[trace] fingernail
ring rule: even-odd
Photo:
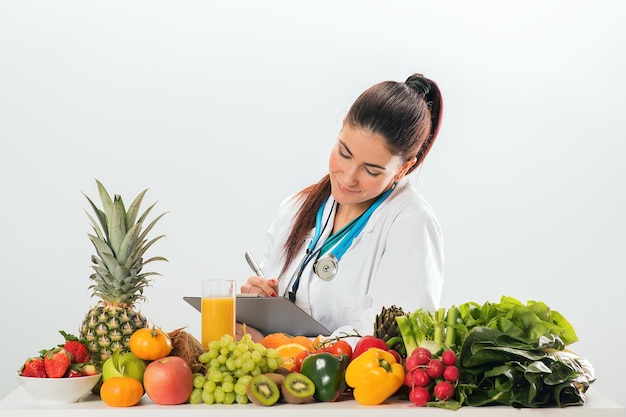
[[[274,284],[275,286],[276,282],[274,279],[270,279],[269,281],[268,279],[268,283],[273,286]]]
[[[276,297],[276,293],[274,292],[272,292],[271,297]]]

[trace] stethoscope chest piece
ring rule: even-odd
[[[335,276],[337,272],[338,266],[338,262],[336,258],[332,254],[330,255],[319,259],[315,262],[314,267],[314,272],[319,278],[323,280],[328,281],[332,280]]]

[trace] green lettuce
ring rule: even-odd
[[[530,301],[524,304],[512,297],[503,296],[499,303],[486,303],[482,305],[472,302],[459,305],[460,320],[456,323],[457,343],[461,346],[459,354],[461,377],[457,388],[461,403],[474,406],[500,404],[516,407],[535,407],[581,405],[585,400],[584,394],[590,383],[585,377],[581,363],[574,358],[565,359],[551,352],[563,350],[566,346],[578,340],[575,330],[566,318],[542,302]]]

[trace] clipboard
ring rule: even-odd
[[[282,297],[254,297],[237,295],[236,300],[236,322],[244,323],[259,330],[263,335],[281,332],[294,336],[299,335],[310,337],[315,337],[319,335],[328,336],[332,333],[289,299]],[[197,310],[201,312],[201,297],[183,297],[184,300]]]

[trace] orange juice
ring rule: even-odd
[[[235,335],[235,322],[236,318],[235,311],[235,302],[234,297],[203,297],[201,301],[202,343],[204,347],[207,347],[209,342],[214,340],[218,340],[225,334],[229,334],[234,337]]]

